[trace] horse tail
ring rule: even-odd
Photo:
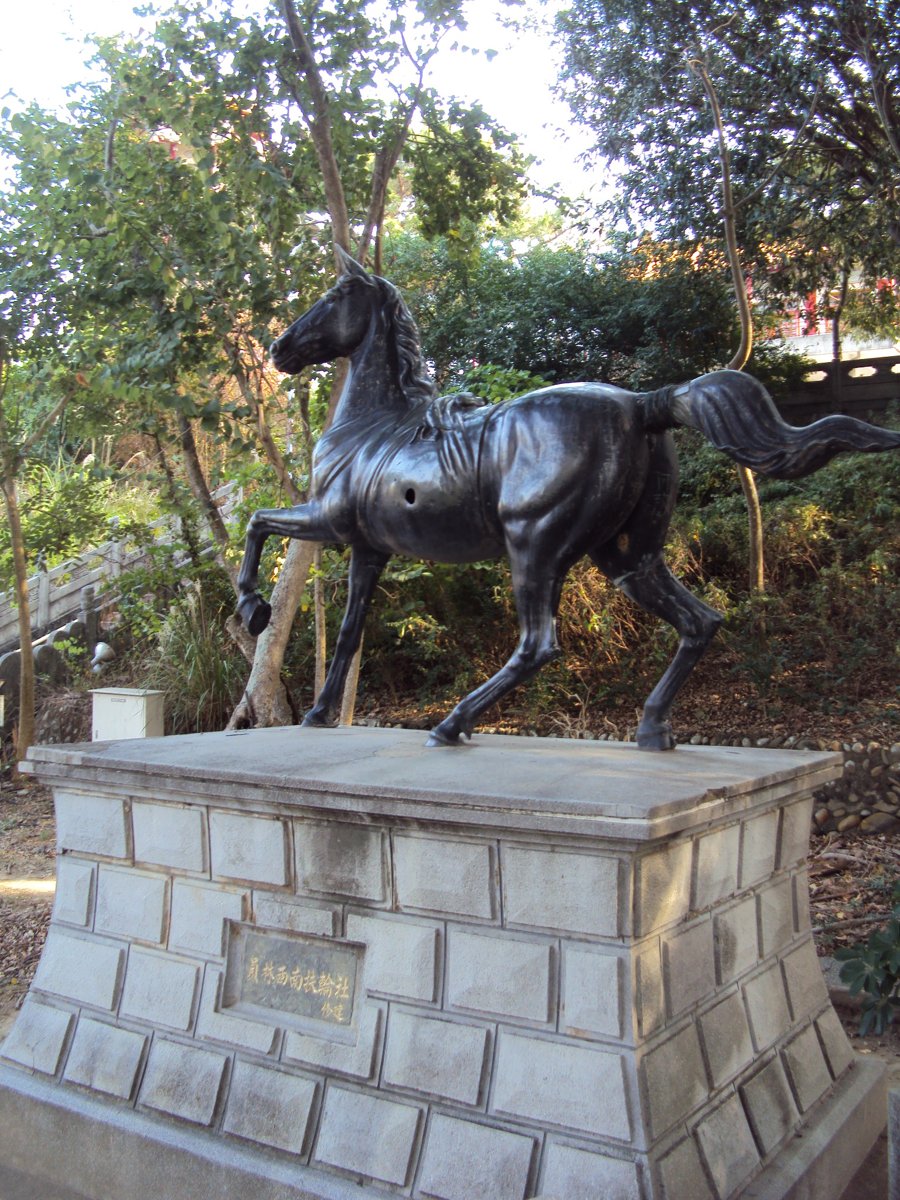
[[[723,370],[701,376],[687,384],[664,388],[641,396],[645,430],[651,433],[682,426],[698,429],[715,446],[737,462],[762,474],[784,479],[798,478],[816,471],[840,452],[874,452],[900,448],[900,432],[884,429],[846,415],[830,415],[804,427],[792,427],[781,418],[770,395],[760,382],[742,372]]]

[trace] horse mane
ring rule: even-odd
[[[398,289],[390,282],[379,277],[374,278],[384,298],[398,354],[399,382],[404,396],[412,407],[432,401],[437,393],[436,387],[429,375],[427,365],[422,354],[418,328]]]

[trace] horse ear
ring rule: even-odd
[[[338,259],[345,274],[355,275],[368,280],[369,276],[364,267],[359,263],[345,250],[341,246],[336,244],[335,251]]]

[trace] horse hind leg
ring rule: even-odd
[[[670,710],[677,695],[723,622],[723,617],[688,591],[670,572],[659,553],[632,565],[624,560],[617,546],[612,552],[605,549],[591,554],[593,561],[628,596],[646,610],[663,619],[675,629],[680,639],[674,658],[645,702],[635,741],[640,749],[663,751],[674,749],[675,740],[669,721]]]

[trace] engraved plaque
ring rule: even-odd
[[[361,983],[361,972],[364,944],[253,926],[227,920],[226,967],[219,1010],[226,1013],[251,1015],[270,1024],[298,1029],[343,1041],[355,1039],[355,1015]]]

